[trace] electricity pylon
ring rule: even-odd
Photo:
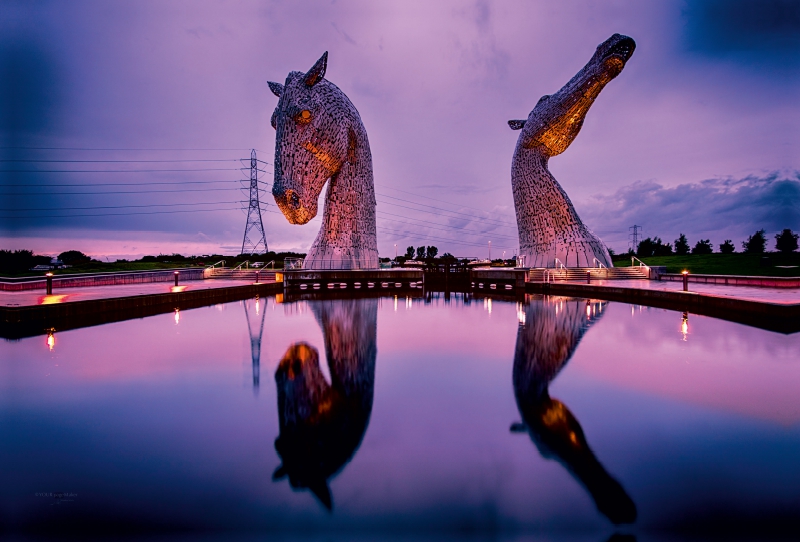
[[[242,247],[241,254],[265,254],[268,250],[262,219],[259,200],[258,177],[257,179],[258,168],[255,149],[251,150],[250,169],[250,194],[247,218]]]
[[[255,302],[256,316],[260,313],[261,318],[259,326],[256,333],[255,325],[251,325],[250,314],[249,316],[248,305],[249,300],[244,300],[244,307],[250,340],[251,349],[253,384],[254,393],[257,395],[260,383],[260,355],[266,309],[266,300],[264,300],[264,308],[260,307],[260,299],[256,297]]]

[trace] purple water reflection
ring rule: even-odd
[[[331,363],[331,352],[354,342],[360,324],[335,311],[338,301],[277,304],[272,298],[228,304],[53,334],[52,351],[45,336],[0,343],[2,519],[12,529],[122,528],[223,528],[332,533],[353,529],[419,533],[441,528],[450,533],[571,532],[601,541],[614,529],[578,460],[565,454],[534,415],[543,395],[566,408],[596,464],[623,491],[638,511],[635,523],[624,530],[644,540],[655,529],[726,529],[763,534],[793,525],[800,519],[800,335],[787,336],[703,317],[613,303],[534,297],[524,304],[483,299],[469,303],[385,298],[358,302],[376,313],[374,378],[354,381],[369,388],[371,409],[337,462],[323,473],[333,502],[330,513],[304,484],[272,479],[295,446],[276,451],[281,417],[275,375],[290,346],[302,342],[319,353],[315,389],[323,390],[349,367],[365,367],[356,351],[338,357],[353,363]],[[259,363],[253,364],[254,343],[263,318]],[[339,431],[351,414],[338,417]],[[323,333],[326,321],[337,323]]]

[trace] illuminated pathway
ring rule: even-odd
[[[148,295],[178,292],[183,292],[248,285],[253,284],[252,280],[207,279],[201,280],[187,281],[176,287],[170,282],[159,282],[123,285],[83,287],[55,288],[51,296],[45,295],[44,289],[15,292],[0,292],[0,306],[7,307],[27,306],[90,300],[118,298],[142,295]]]

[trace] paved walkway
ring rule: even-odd
[[[123,285],[96,286],[90,287],[54,288],[52,296],[46,296],[44,290],[33,290],[17,292],[0,292],[0,306],[7,307],[27,306],[89,300],[147,295],[180,291],[189,291],[247,285],[253,284],[252,280],[207,279],[207,280],[184,281],[176,288],[172,282],[159,282]]]
[[[774,303],[789,304],[800,303],[800,288],[773,288],[695,283],[690,282],[688,288],[690,292],[719,296],[725,296],[743,299]],[[682,291],[683,287],[682,282],[643,280],[592,280],[591,284],[597,286],[604,286],[626,288],[643,288],[652,290],[671,291]]]
[[[0,306],[10,307],[69,302],[87,300],[176,292],[172,283],[164,282],[138,284],[54,289],[54,296],[45,296],[43,290],[37,290],[17,292],[0,292]],[[800,303],[800,288],[769,288],[690,283],[689,290],[697,293],[774,303],[789,304]],[[682,291],[682,282],[640,280],[594,280],[590,283],[594,286],[605,286],[623,288],[640,288],[667,291]],[[183,291],[230,287],[253,284],[248,280],[208,279],[207,280],[185,281],[178,288]],[[576,282],[576,284],[585,284],[585,282]]]

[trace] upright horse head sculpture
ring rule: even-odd
[[[556,257],[567,267],[595,267],[597,261],[608,267],[613,266],[608,251],[601,241],[582,223],[566,193],[548,170],[548,158],[564,152],[578,134],[589,109],[606,84],[620,74],[635,48],[635,40],[615,33],[611,38],[600,44],[589,62],[557,93],[543,96],[526,120],[511,120],[508,125],[515,130],[521,130],[512,161],[512,185],[519,233],[520,255],[525,256],[528,267],[556,267]]]
[[[319,196],[325,183],[330,180],[325,202],[322,227],[308,253],[302,267],[310,269],[358,269],[379,267],[376,237],[375,200],[371,154],[366,132],[356,108],[340,89],[324,78],[327,62],[327,51],[307,73],[291,71],[283,84],[269,82],[269,88],[280,99],[271,119],[271,124],[276,130],[273,195],[279,208],[291,224],[305,224],[316,216]]]
[[[523,421],[510,426],[513,432],[527,432],[543,457],[559,461],[590,493],[599,511],[616,524],[634,522],[637,515],[635,504],[623,488],[605,469],[590,449],[578,420],[560,400],[549,397],[549,385],[571,358],[585,332],[602,314],[603,305],[590,306],[585,300],[540,298],[532,300],[526,308],[525,320],[518,330],[513,369],[513,385],[518,408]]]
[[[309,302],[323,331],[326,353],[331,379],[330,385],[325,379],[319,365],[319,355],[316,349],[305,343],[296,343],[289,348],[280,362],[275,375],[277,387],[280,434],[275,442],[275,447],[283,462],[272,477],[277,480],[287,476],[293,489],[309,489],[329,511],[333,505],[328,480],[341,470],[355,454],[367,429],[373,402],[376,354],[377,299],[330,300]]]

